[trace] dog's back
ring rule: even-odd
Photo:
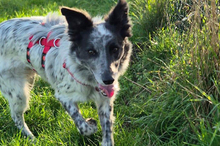
[[[57,15],[59,14],[54,14],[50,13],[47,17],[40,17],[20,18],[13,19],[0,23],[0,52],[0,58],[8,59],[7,58],[7,57],[14,58],[26,64],[26,50],[28,45],[30,36],[34,34],[33,38],[32,39],[34,42],[42,36],[45,36],[50,30],[54,26],[65,22],[64,17],[60,16]]]
[[[34,29],[42,22],[43,18],[44,17],[38,17],[32,19],[28,18],[12,19],[1,23],[0,26],[0,48],[0,53],[1,57],[6,57],[9,55],[13,57],[19,55],[19,56],[23,54],[26,50],[26,46],[28,45],[28,37],[33,29]],[[20,49],[15,49],[18,48]]]

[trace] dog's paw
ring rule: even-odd
[[[97,130],[97,123],[94,119],[90,118],[85,120],[87,121],[86,122],[84,126],[78,128],[78,131],[83,135],[88,136],[96,132]]]
[[[87,124],[89,124],[89,125],[97,127],[97,124],[96,120],[92,119],[93,118],[90,118],[86,119]]]
[[[86,119],[86,121],[87,125],[88,123],[87,132],[85,131],[84,135],[87,135],[88,136],[96,132],[97,130],[97,124],[96,120],[92,119],[93,118],[90,118]]]

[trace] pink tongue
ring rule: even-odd
[[[113,90],[114,86],[113,85],[105,86],[99,85],[99,88],[104,91],[106,95],[110,98],[114,95],[114,88]]]

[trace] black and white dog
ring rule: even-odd
[[[127,38],[131,36],[131,25],[128,14],[128,6],[125,0],[119,0],[117,4],[103,20],[99,17],[91,18],[87,12],[77,9],[73,9],[65,7],[61,7],[61,13],[65,16],[59,16],[56,14],[50,14],[45,17],[35,17],[11,19],[0,24],[0,88],[3,95],[8,101],[10,105],[11,116],[18,128],[27,136],[34,138],[34,136],[26,124],[24,118],[24,113],[28,107],[30,90],[33,85],[36,73],[49,83],[55,91],[55,96],[61,103],[72,118],[81,134],[86,135],[90,135],[97,131],[97,126],[96,121],[90,118],[86,120],[81,115],[77,106],[77,102],[83,102],[91,100],[96,103],[103,134],[102,145],[107,146],[114,145],[113,136],[113,130],[112,126],[114,121],[113,114],[113,104],[116,94],[119,89],[118,83],[118,79],[125,71],[128,66],[132,50],[131,45]]]

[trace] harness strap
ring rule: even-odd
[[[34,43],[32,41],[33,36],[30,36],[29,39],[30,41],[27,48],[27,52],[26,56],[27,60],[31,65],[34,71],[36,71],[33,67],[33,66],[30,60],[30,49],[34,46]],[[39,42],[38,40],[35,44],[39,44]]]
[[[33,66],[30,60],[30,49],[36,44],[38,44],[43,47],[43,49],[41,63],[42,68],[45,68],[45,65],[46,55],[51,48],[51,47],[55,47],[58,48],[59,46],[60,39],[59,38],[55,39],[53,39],[49,40],[49,38],[52,32],[49,32],[47,35],[47,37],[41,37],[39,40],[34,43],[33,44],[33,40],[32,42],[33,34],[29,39],[30,41],[27,48],[27,57],[26,55],[27,60],[32,66],[33,68]]]
[[[41,42],[41,45],[44,46],[44,47],[42,55],[42,59],[41,64],[44,69],[45,67],[45,65],[46,55],[51,48],[51,47],[55,47],[58,48],[59,47],[59,43],[60,39],[55,39],[49,40],[49,38],[52,32],[49,32],[46,38],[43,38]]]
[[[32,35],[29,39],[30,41],[27,48],[27,56],[26,57],[28,62],[31,64],[30,59],[30,52],[29,54],[30,49],[33,45],[33,42],[30,40],[34,37]]]

